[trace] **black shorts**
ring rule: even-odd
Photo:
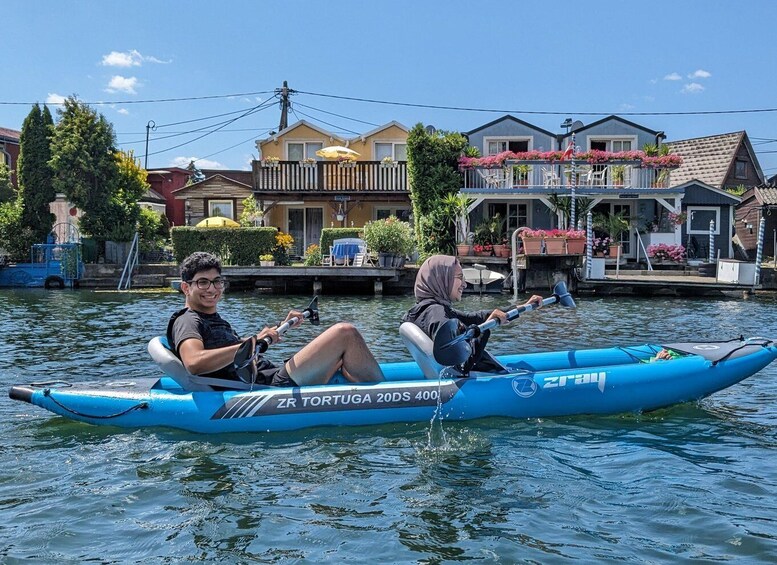
[[[284,364],[278,367],[273,367],[258,371],[257,376],[257,382],[263,382],[267,385],[281,387],[297,387],[298,385],[291,378],[287,371],[284,362]]]

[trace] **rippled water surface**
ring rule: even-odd
[[[495,419],[472,422],[310,430],[283,434],[206,436],[161,429],[126,431],[71,422],[25,403],[0,401],[0,562],[84,563],[191,562],[308,562],[335,561],[397,563],[475,561],[484,563],[631,562],[777,562],[777,362],[746,381],[701,401],[648,414],[518,421]],[[167,316],[181,304],[178,294],[0,291],[3,337],[0,341],[0,382],[6,386],[43,379],[132,378],[157,374],[144,349],[149,338],[164,332]],[[715,339],[745,334],[777,337],[777,302],[769,296],[749,300],[609,299],[580,298],[575,312],[548,307],[495,332],[490,345],[496,353],[704,338]],[[409,359],[397,334],[398,319],[412,299],[323,297],[320,307],[323,325],[342,319],[356,323],[382,362]],[[307,299],[232,293],[220,309],[242,335],[283,316],[289,307],[304,305]],[[287,341],[274,347],[276,359],[291,354],[317,333],[308,325],[287,335]],[[463,309],[488,308],[506,304],[502,297],[466,297]]]

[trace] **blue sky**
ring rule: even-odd
[[[419,121],[442,129],[466,131],[495,119],[506,112],[444,110],[342,100],[318,94],[416,104],[503,110],[555,133],[566,116],[588,123],[613,112],[652,129],[665,131],[669,140],[747,130],[767,177],[777,173],[777,112],[693,115],[627,115],[631,112],[659,113],[777,109],[777,43],[772,39],[777,3],[769,0],[713,1],[486,2],[398,0],[383,4],[345,0],[335,2],[179,1],[137,0],[133,2],[17,2],[3,8],[4,61],[0,94],[0,126],[19,130],[32,102],[52,102],[72,94],[96,106],[114,125],[120,147],[144,155],[146,124],[152,119],[158,126],[150,138],[148,167],[185,166],[192,157],[203,167],[246,169],[257,152],[253,141],[277,128],[280,114],[277,103],[261,109],[284,80],[301,93],[291,98],[295,112],[288,120],[305,119],[349,137],[394,119],[410,127]],[[223,124],[258,106],[256,111],[229,124]],[[217,96],[206,100],[152,101]],[[221,125],[223,129],[194,140]]]

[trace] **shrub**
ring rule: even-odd
[[[197,228],[185,226],[172,228],[172,237],[175,259],[179,263],[194,251],[204,251],[217,254],[225,265],[252,265],[256,263],[257,256],[261,254],[272,253],[276,246],[275,239],[277,229],[273,227],[251,228]]]
[[[305,266],[317,266],[322,264],[322,255],[321,248],[316,244],[312,244],[305,250],[304,263]]]
[[[412,229],[407,222],[403,222],[392,216],[386,219],[369,222],[364,226],[365,236],[365,240],[369,248],[376,252],[390,253],[400,255],[406,255],[412,252],[414,245],[414,241]]]

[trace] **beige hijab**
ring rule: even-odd
[[[450,295],[453,285],[453,281],[455,273],[455,268],[458,263],[456,257],[444,255],[435,255],[428,258],[420,268],[417,274],[414,290],[415,296],[417,301],[431,298],[440,303],[448,305],[451,303]]]

